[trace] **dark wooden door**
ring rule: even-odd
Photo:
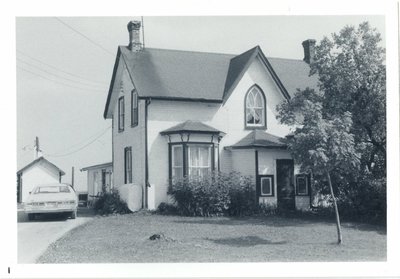
[[[278,208],[282,209],[293,210],[295,209],[295,199],[294,176],[294,164],[293,160],[285,159],[280,159],[276,161],[277,181],[277,190]]]

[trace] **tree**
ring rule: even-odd
[[[331,175],[332,173],[341,169],[355,169],[359,164],[359,156],[355,147],[354,136],[351,132],[352,122],[352,117],[350,112],[345,112],[340,116],[326,114],[323,108],[324,95],[308,88],[303,91],[298,90],[290,102],[284,102],[278,106],[278,118],[282,123],[293,126],[297,126],[294,131],[293,136],[288,137],[287,141],[289,149],[295,161],[300,164],[303,171],[311,171],[315,174],[325,176],[328,182],[329,187],[335,212],[338,238],[338,244],[342,243],[342,238],[340,220],[336,199],[333,189]]]
[[[338,33],[332,34],[332,40],[326,37],[316,46],[314,59],[311,65],[311,75],[318,75],[319,83],[319,90],[324,93],[323,104],[323,110],[327,113],[334,115],[341,115],[346,111],[351,112],[353,121],[351,132],[354,136],[357,150],[361,153],[361,165],[374,175],[378,178],[386,177],[386,72],[384,63],[386,50],[378,45],[381,40],[380,34],[369,26],[368,21],[359,25],[357,29],[352,26],[347,26]]]
[[[318,88],[313,89],[298,90],[290,101],[278,105],[278,118],[282,123],[296,126],[293,136],[288,139],[288,144],[295,160],[305,169],[311,170],[316,174],[324,175],[327,180],[335,209],[338,231],[338,242],[341,243],[340,221],[334,191],[340,189],[344,189],[352,183],[362,192],[366,177],[373,177],[376,181],[385,181],[386,173],[386,94],[385,49],[379,46],[380,36],[376,29],[372,29],[366,21],[357,27],[346,26],[338,33],[332,34],[332,38],[325,37],[315,47],[315,54],[310,65],[310,75],[318,75]]]

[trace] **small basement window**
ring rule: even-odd
[[[274,182],[273,175],[263,175],[259,177],[258,187],[259,189],[258,191],[260,196],[274,196]]]
[[[302,195],[307,196],[308,194],[308,188],[309,181],[308,176],[304,174],[301,174],[296,176],[296,185],[297,195]]]

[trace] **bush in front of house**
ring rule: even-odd
[[[349,183],[343,187],[339,188],[338,201],[339,209],[342,215],[347,219],[352,220],[365,221],[384,224],[386,223],[386,178],[377,179],[370,176],[365,176],[353,183]]]
[[[176,206],[172,204],[163,202],[161,203],[160,203],[156,211],[157,214],[166,215],[176,215],[178,212],[178,210]]]
[[[255,189],[253,179],[242,175],[236,172],[226,173],[215,172],[204,177],[185,177],[181,179],[174,180],[171,184],[168,192],[175,201],[177,212],[182,215],[189,216],[219,216],[223,215],[236,216],[250,215],[257,211],[258,207],[255,196]]]
[[[131,212],[128,207],[126,203],[126,202],[121,199],[119,194],[117,190],[113,190],[110,192],[103,192],[96,202],[94,204],[94,208],[97,213],[102,215],[115,214],[124,214],[129,213]]]

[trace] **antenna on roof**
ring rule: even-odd
[[[144,21],[143,16],[141,16],[142,26],[142,33],[143,45],[143,49],[145,49],[145,44],[144,29]]]

